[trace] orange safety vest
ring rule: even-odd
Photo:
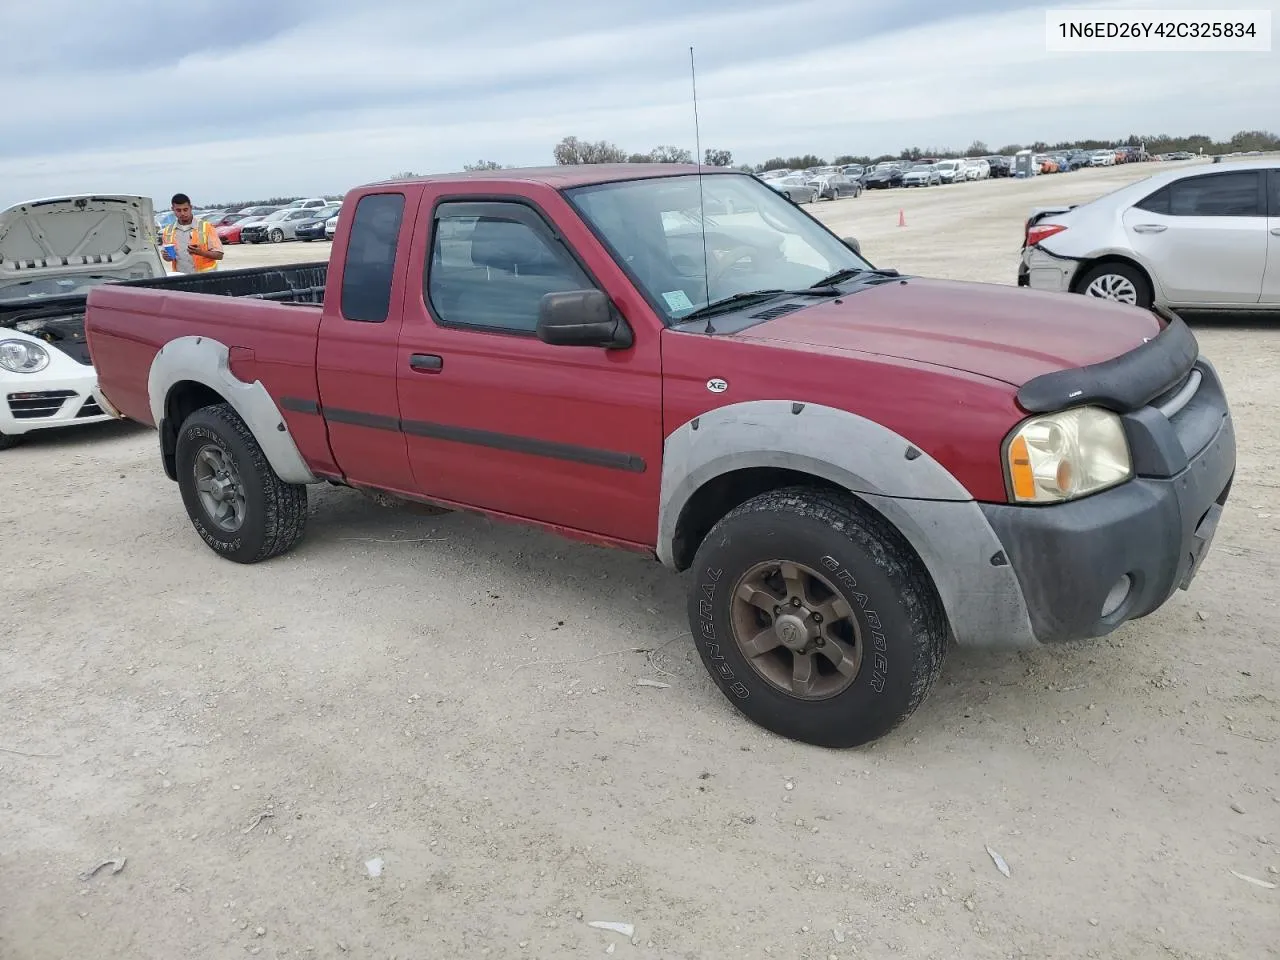
[[[211,236],[216,236],[213,226],[207,221],[201,218],[194,218],[193,223],[199,244],[207,250],[211,244]],[[202,272],[215,269],[218,263],[215,259],[192,254],[192,259],[196,272]],[[177,220],[162,229],[162,245],[176,244]],[[177,272],[178,265],[176,260],[169,263],[171,271]]]

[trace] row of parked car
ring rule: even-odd
[[[321,198],[304,198],[282,205],[256,205],[233,211],[218,209],[197,210],[195,214],[212,223],[221,241],[226,244],[298,241],[333,240],[342,203]],[[173,219],[173,213],[169,212],[156,217],[157,231]]]
[[[914,161],[906,160],[885,161],[872,165],[853,164],[810,168],[802,171],[784,170],[765,171],[760,177],[770,186],[798,203],[811,203],[821,199],[837,199],[858,196],[865,189],[882,189],[901,186],[927,186],[983,179],[995,176],[1009,176],[1012,168],[1010,158],[999,156],[977,158],[922,158]]]
[[[1086,166],[1103,166],[1153,159],[1140,147],[1123,146],[1117,148],[1036,153],[1026,150],[1015,156],[995,155],[959,158],[924,157],[913,160],[892,160],[870,165],[855,164],[812,167],[802,170],[787,169],[766,171],[760,175],[769,185],[798,203],[811,203],[821,199],[838,199],[845,196],[856,197],[864,190],[897,187],[925,187],[998,177],[1014,177],[1071,171]],[[1169,155],[1166,159],[1183,159],[1180,155]]]

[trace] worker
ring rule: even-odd
[[[213,224],[194,215],[190,197],[183,193],[177,193],[172,197],[171,208],[176,220],[162,229],[163,258],[170,263],[172,271],[182,273],[198,273],[216,269],[225,254]]]

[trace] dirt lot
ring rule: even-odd
[[[219,561],[196,537],[159,465],[152,433],[119,424],[44,437],[3,455],[0,468],[6,606],[0,625],[0,958],[455,957],[792,958],[1277,957],[1280,895],[1231,872],[1280,884],[1280,648],[1277,603],[1280,331],[1263,324],[1198,326],[1198,336],[1225,376],[1237,418],[1241,465],[1223,529],[1198,581],[1157,614],[1106,639],[1016,656],[953,652],[935,694],[904,728],[867,750],[834,753],[778,740],[741,720],[705,678],[684,629],[683,582],[646,561],[464,516],[432,518],[381,510],[349,491],[316,490],[308,539],[294,554],[250,569]],[[960,279],[1013,282],[1021,220],[1030,205],[1087,198],[1150,169],[1123,168],[870,195],[813,208],[882,265]],[[227,265],[328,256],[322,243],[232,249]],[[634,923],[634,940],[587,926],[593,919]],[[128,858],[120,873],[79,874],[109,858]],[[1008,861],[1011,877],[996,871],[986,844]]]

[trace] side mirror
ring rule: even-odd
[[[549,293],[541,297],[536,333],[541,341],[554,345],[602,347],[608,349],[626,348],[633,344],[632,330],[624,319],[617,314],[606,294],[596,288]]]
[[[845,237],[841,239],[845,244],[848,247],[856,254],[861,255],[860,245],[857,239],[853,237]]]

